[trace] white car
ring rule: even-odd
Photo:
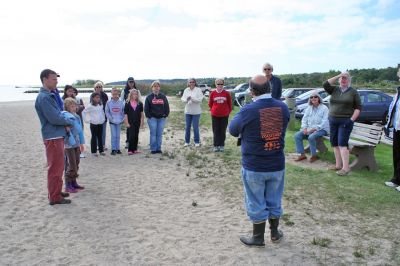
[[[207,94],[208,96],[211,90],[211,87],[206,84],[198,84],[198,87],[202,90],[203,94],[207,96]]]

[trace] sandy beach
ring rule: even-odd
[[[127,156],[126,151],[121,156],[111,156],[108,151],[105,157],[87,157],[81,160],[79,182],[86,187],[84,191],[71,195],[72,204],[49,206],[47,201],[46,178],[46,161],[40,131],[40,125],[34,109],[34,101],[0,103],[2,129],[0,135],[0,222],[0,265],[305,265],[330,264],[335,262],[352,263],[355,258],[347,247],[359,242],[371,240],[355,234],[360,228],[357,216],[347,214],[344,210],[326,215],[320,198],[313,203],[303,202],[298,205],[285,200],[284,207],[292,213],[295,226],[282,226],[286,238],[280,245],[273,245],[268,240],[264,249],[247,248],[241,245],[237,237],[251,232],[251,224],[246,218],[240,185],[226,194],[222,193],[223,174],[230,173],[240,177],[240,172],[232,172],[221,168],[220,158],[209,151],[210,130],[202,135],[203,140],[202,156],[208,158],[208,170],[213,181],[204,182],[181,156],[183,133],[167,123],[164,141],[164,155],[150,155],[148,151],[148,128],[140,132],[140,146],[142,154]],[[330,235],[333,248],[326,250],[310,244],[313,235]],[[383,256],[371,264],[376,265],[391,261]],[[89,129],[85,127],[86,142],[90,142]],[[391,246],[384,239],[376,244]],[[123,133],[121,141],[126,140]],[[197,202],[197,206],[192,205],[193,201]]]

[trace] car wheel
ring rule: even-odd
[[[386,125],[387,121],[388,112],[386,111],[382,119],[382,125]]]

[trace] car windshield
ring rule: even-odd
[[[235,90],[239,89],[239,88],[245,84],[246,83],[243,83],[238,85],[233,89]]]
[[[282,97],[287,97],[292,93],[292,89],[287,89],[283,92],[282,93]]]

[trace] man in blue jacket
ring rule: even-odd
[[[241,237],[239,241],[248,246],[265,246],[264,239],[266,220],[269,221],[271,233],[271,241],[275,243],[279,242],[284,234],[278,229],[279,223],[279,219],[282,214],[281,202],[284,186],[285,162],[284,151],[284,140],[287,126],[289,119],[289,112],[288,108],[282,101],[272,98],[270,84],[265,76],[259,75],[251,79],[250,84],[250,92],[253,97],[253,102],[243,107],[234,117],[229,126],[229,130],[230,134],[236,137],[241,136],[242,166],[242,179],[244,187],[246,208],[248,217],[253,222],[253,235],[250,237]]]
[[[66,130],[69,130],[70,120],[63,116],[57,103],[56,96],[51,92],[56,89],[58,81],[56,77],[60,77],[54,70],[46,69],[40,73],[40,78],[43,85],[36,99],[35,106],[41,125],[41,131],[45,147],[48,167],[47,179],[48,183],[48,197],[50,205],[59,204],[68,204],[72,202],[64,197],[70,196],[67,193],[62,193],[62,177],[64,170],[64,139],[66,135]]]
[[[272,75],[273,69],[273,68],[272,64],[268,63],[265,63],[263,66],[263,73],[264,73],[272,88],[271,89],[271,94],[272,98],[279,100],[280,100],[282,93],[282,84],[280,79],[276,76]]]

